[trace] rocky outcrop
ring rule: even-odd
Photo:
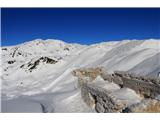
[[[7,51],[7,48],[3,48],[1,49]]]
[[[18,49],[18,47],[15,47],[15,49],[12,54],[13,59],[14,58],[16,53]]]
[[[77,69],[73,71],[73,75],[76,76],[78,76],[78,78],[83,79],[85,77],[89,77],[93,80],[98,76],[102,74],[102,68],[98,67],[94,68],[90,68],[84,69]]]
[[[125,72],[121,72],[116,71],[113,76],[114,76],[113,78],[114,80],[112,80],[118,84],[120,83],[118,82],[116,81],[118,77],[118,81],[120,80],[122,83],[123,84],[119,84],[123,87],[131,88],[132,89],[142,96],[146,98],[154,98],[158,95],[160,94],[160,82],[159,78],[148,77],[142,76],[137,75]]]
[[[99,88],[96,86],[89,84],[83,84],[81,88],[81,92],[83,100],[87,103],[90,107],[95,108],[96,111],[99,112],[103,112],[101,113],[108,112],[121,112],[123,108],[127,107],[126,106],[126,103],[122,101],[117,99],[107,91],[101,88]]]
[[[12,64],[17,61],[13,60],[10,60],[9,62],[8,60],[8,64]]]
[[[130,106],[123,110],[123,112],[127,112],[142,113],[159,113],[160,111],[160,101],[159,100],[151,99],[146,99],[141,102]]]
[[[116,71],[112,74],[108,74],[103,68],[89,68],[87,69],[78,69],[73,71],[73,75],[77,77],[81,88],[81,92],[83,100],[91,107],[95,109],[98,112],[159,112],[160,104],[159,100],[155,100],[156,96],[160,95],[160,82],[159,78],[149,77],[136,75],[134,74],[121,71]],[[143,98],[142,102],[131,105],[128,106],[127,103],[122,100],[116,98],[114,95],[102,88],[99,88],[96,84],[92,84],[92,80],[93,82],[97,76],[101,76],[105,81],[113,82],[117,84],[122,88],[129,88],[133,90]],[[147,104],[145,108],[141,109],[138,110],[139,107],[144,104]]]
[[[58,61],[52,59],[47,57],[40,57],[39,59],[33,62],[29,62],[27,65],[28,70],[31,72],[35,69],[37,68],[37,67],[40,63],[40,62],[48,64],[54,64],[58,62]],[[20,68],[24,68],[26,66],[24,64],[20,66]]]
[[[80,86],[85,83],[89,81],[86,80],[86,78],[90,78],[88,79],[92,81],[95,80],[96,77],[102,74],[102,69],[100,68],[89,68],[87,69],[77,69],[72,72],[73,75],[77,77],[78,77],[78,81],[79,85]],[[84,79],[85,77],[85,81]]]
[[[92,79],[90,80],[94,80],[97,76],[101,76],[104,80],[111,82],[113,82],[117,84],[122,88],[122,87],[126,87],[132,89],[142,96],[146,98],[154,98],[158,95],[160,94],[160,78],[150,77],[143,76],[132,74],[134,73],[129,73],[121,71],[116,71],[112,74],[108,74],[103,68],[90,68],[86,69],[78,69],[73,71],[73,75],[78,77],[82,84],[84,82],[83,78],[88,77]]]

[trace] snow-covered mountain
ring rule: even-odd
[[[74,69],[81,68],[94,67],[101,66],[105,68],[108,72],[112,72],[116,70],[127,71],[138,74],[145,75],[158,76],[160,69],[160,40],[148,39],[150,40],[126,40],[122,41],[106,42],[97,44],[89,45],[72,44],[68,43],[58,40],[44,40],[38,39],[33,41],[28,42],[14,46],[10,46],[2,47],[1,56],[1,67],[2,73],[1,77],[2,85],[1,92],[2,90],[2,100],[4,100],[4,104],[6,99],[16,99],[17,97],[21,97],[19,101],[25,102],[23,99],[27,96],[31,96],[26,99],[33,99],[42,103],[48,106],[53,106],[47,108],[48,111],[61,112],[94,112],[87,107],[80,97],[80,92],[77,88],[77,80],[71,73]],[[19,100],[15,100],[15,103],[12,101],[14,105]]]

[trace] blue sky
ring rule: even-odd
[[[46,39],[60,39],[71,43],[90,44],[107,41],[129,39],[145,39],[156,38],[154,39],[160,38],[160,9],[156,8],[1,8],[1,18],[2,46],[14,45],[35,39],[39,38]]]

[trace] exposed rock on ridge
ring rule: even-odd
[[[112,74],[109,74],[105,72],[103,68],[90,68],[86,69],[78,69],[73,71],[73,75],[77,76],[81,90],[82,97],[87,104],[88,105],[93,108],[98,112],[160,112],[160,109],[156,107],[156,105],[158,105],[159,107],[160,102],[159,100],[155,100],[155,97],[159,95],[160,93],[160,89],[159,78],[148,77],[136,75],[129,73],[121,71],[117,71]],[[122,88],[129,88],[137,93],[137,95],[140,95],[143,100],[136,103],[130,105],[129,103],[124,100],[119,99],[118,96],[114,96],[114,91],[113,93],[105,90],[104,88],[99,87],[95,84],[93,84],[93,82],[97,76],[101,76],[105,81],[112,82],[119,85]],[[146,107],[142,109],[138,110],[139,107],[144,104],[146,104]],[[157,108],[153,109],[155,107]],[[150,98],[149,100],[147,99]]]

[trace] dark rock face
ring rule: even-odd
[[[23,54],[19,52],[16,54],[21,55]]]
[[[24,66],[24,64],[19,67],[21,68],[25,67]]]
[[[69,51],[69,48],[67,47],[63,49]]]
[[[49,64],[56,64],[54,63],[59,62],[57,61],[47,57],[40,57],[42,58],[38,58],[40,59],[36,61],[38,61],[42,60],[42,62],[45,62]]]
[[[27,66],[29,69],[27,69],[31,72],[35,69],[36,69],[40,62],[42,62],[48,64],[54,64],[58,62],[58,61],[52,59],[47,57],[40,57],[39,59],[32,63],[33,62],[29,62]],[[21,65],[20,68],[23,68],[24,66],[25,65]]]
[[[13,60],[12,61],[8,61],[8,64],[12,64],[17,61]]]
[[[34,63],[30,63],[28,64],[28,67],[30,67],[29,70],[31,73],[33,69],[35,69],[39,65],[39,61],[35,61]],[[31,67],[30,66],[31,66]]]
[[[16,53],[18,49],[18,47],[16,47],[12,54],[11,54],[14,59]]]
[[[3,48],[1,49],[7,51],[7,48]]]

